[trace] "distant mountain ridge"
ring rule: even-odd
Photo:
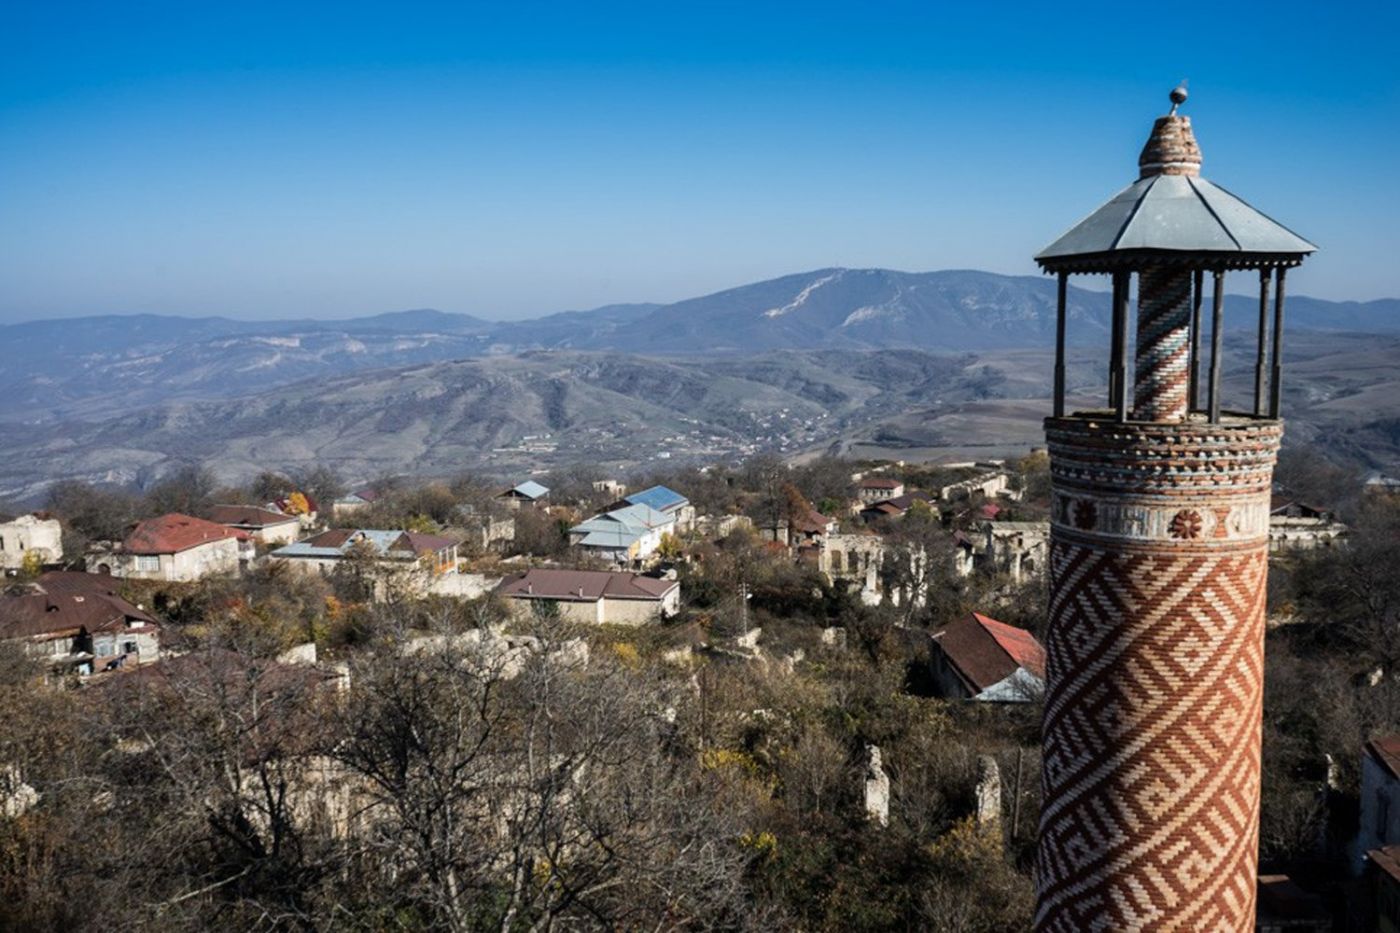
[[[972,270],[911,273],[880,269],[827,268],[776,278],[670,304],[611,305],[589,311],[562,312],[527,321],[494,322],[470,315],[420,309],[342,320],[240,321],[226,318],[132,315],[31,322],[0,327],[1,422],[115,415],[151,405],[239,397],[299,382],[376,369],[538,350],[579,350],[671,355],[762,352],[774,350],[920,350],[946,353],[1050,346],[1054,333],[1055,281],[1050,277],[1000,275]],[[1288,328],[1400,334],[1400,299],[1342,303],[1292,296],[1288,311]],[[1108,332],[1109,298],[1105,293],[1069,288],[1069,341],[1075,345],[1105,345]],[[1253,326],[1255,299],[1232,295],[1227,302],[1227,327]]]

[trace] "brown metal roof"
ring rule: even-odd
[[[635,573],[565,569],[533,568],[523,573],[506,579],[496,589],[503,596],[522,598],[537,598],[594,602],[602,598],[617,599],[660,600],[679,585],[676,581],[655,578]]]
[[[0,638],[41,638],[75,634],[85,630],[91,633],[125,627],[128,620],[157,624],[153,617],[118,597],[103,594],[40,593],[0,599]]]
[[[1029,632],[973,612],[965,617],[949,624],[934,633],[933,638],[961,678],[977,693],[1009,677],[1019,668],[1024,668],[1039,677],[1044,677],[1044,649]]]

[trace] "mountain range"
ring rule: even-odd
[[[142,486],[181,462],[203,461],[230,482],[267,468],[296,469],[325,462],[354,482],[392,471],[444,475],[470,468],[504,476],[586,460],[623,472],[654,461],[733,459],[761,450],[949,453],[1008,453],[1035,442],[1046,403],[1054,327],[1054,280],[965,271],[921,273],[828,269],[775,279],[668,305],[618,305],[512,323],[424,309],[346,320],[239,321],[221,318],[112,316],[0,326],[0,451],[0,497],[33,501],[52,480],[68,478]],[[1325,440],[1355,459],[1383,467],[1400,457],[1400,300],[1345,304],[1292,296],[1288,313],[1287,393],[1291,436]],[[1070,288],[1071,388],[1091,395],[1101,388],[1110,303],[1105,293]],[[1229,296],[1226,366],[1237,394],[1245,394],[1257,298]]]
[[[423,309],[342,320],[307,319],[263,321],[135,315],[38,321],[0,327],[0,397],[7,399],[0,420],[29,422],[114,415],[150,405],[245,396],[295,382],[390,367],[539,350],[591,350],[674,356],[794,349],[916,349],[939,352],[1048,347],[1053,342],[1055,285],[1049,277],[1009,276],[973,271],[909,273],[878,269],[825,269],[768,280],[670,304],[616,305],[523,321],[491,322],[474,316]],[[1400,334],[1400,299],[1346,304],[1292,296],[1288,313],[1290,329]],[[1070,344],[1103,346],[1108,336],[1109,302],[1107,294],[1070,286],[1068,303]],[[1257,306],[1253,297],[1232,295],[1227,302],[1227,327],[1252,327]]]

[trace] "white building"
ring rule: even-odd
[[[520,614],[541,612],[547,606],[560,620],[585,623],[638,625],[668,617],[679,611],[680,585],[676,580],[625,572],[533,568],[502,581],[496,592],[508,600],[512,610]]]
[[[95,551],[86,556],[88,572],[105,573],[116,577],[181,582],[195,581],[213,575],[236,574],[239,570],[243,542],[249,539],[245,533],[219,524],[179,513],[169,514],[139,522],[116,549]]]
[[[55,564],[62,561],[61,526],[58,520],[29,513],[0,524],[0,569],[12,570],[21,568],[26,554],[32,552],[37,553],[42,564]]]

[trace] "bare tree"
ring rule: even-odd
[[[368,826],[365,845],[379,865],[398,867],[380,881],[405,894],[427,922],[445,929],[552,929],[564,923],[630,928],[716,928],[735,924],[744,855],[736,844],[735,810],[719,806],[703,784],[692,756],[674,754],[666,744],[665,696],[623,668],[600,663],[583,667],[543,652],[513,678],[510,655],[452,647],[449,640],[440,651],[381,656],[357,672],[357,683],[334,754],[366,782],[360,819]]]

